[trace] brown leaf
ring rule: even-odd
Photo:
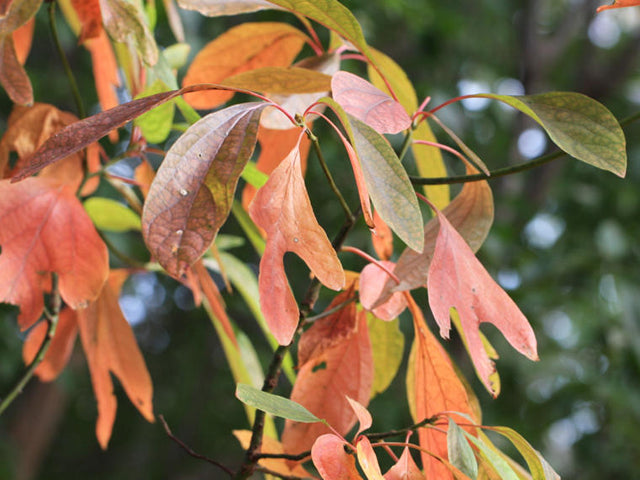
[[[186,268],[200,258],[209,247],[229,214],[238,179],[255,146],[260,113],[267,103],[243,103],[207,115],[190,127],[170,148],[154,179],[144,206],[142,218],[142,231],[149,250],[168,273],[177,278],[182,276]]]
[[[20,306],[21,312],[18,318],[21,329],[26,329],[35,323],[43,311],[43,293],[50,289],[50,272],[58,273],[60,293],[64,301],[73,308],[82,308],[97,297],[107,277],[108,271],[108,254],[107,249],[75,194],[75,190],[67,185],[59,185],[46,178],[33,178],[13,186],[6,180],[0,181],[0,265],[0,300]]]
[[[77,312],[80,335],[89,366],[94,390],[98,405],[98,418],[96,426],[96,435],[102,448],[106,449],[111,434],[116,412],[117,404],[110,372],[117,377],[128,397],[149,423],[154,421],[152,402],[153,389],[150,377],[131,328],[124,317],[118,304],[118,294],[127,274],[123,271],[114,271],[97,300],[84,309]]]
[[[336,290],[343,288],[345,281],[344,272],[335,251],[325,233],[315,218],[301,172],[299,147],[297,145],[273,172],[266,183],[257,193],[250,207],[249,213],[254,222],[267,232],[266,248],[260,263],[259,286],[261,308],[270,329],[279,343],[283,345],[290,343],[298,323],[299,311],[295,298],[289,286],[284,269],[283,257],[286,252],[293,252],[304,260],[320,282],[329,288]]]
[[[13,102],[20,105],[29,105],[33,103],[33,93],[31,83],[17,56],[12,37],[9,35],[0,36],[0,83],[3,87]]]
[[[301,31],[288,24],[272,22],[262,22],[258,23],[244,23],[229,30],[208,44],[196,55],[183,80],[183,86],[201,83],[218,83],[230,76],[258,68],[267,66],[280,67],[289,66],[308,39]],[[194,107],[200,109],[210,109],[225,103],[233,96],[233,92],[204,91],[184,97]]]
[[[61,372],[67,364],[73,350],[78,330],[75,311],[69,308],[65,308],[60,312],[58,322],[54,336],[43,360],[38,366],[35,371],[40,380],[45,382],[54,380]],[[47,322],[42,321],[29,332],[24,344],[22,353],[24,362],[28,365],[33,361],[42,344],[48,329]]]
[[[347,396],[355,400],[364,406],[368,405],[373,379],[373,361],[366,319],[366,314],[362,311],[358,313],[353,302],[336,314],[319,320],[303,335],[318,338],[322,333],[329,332],[330,337],[315,347],[305,363],[301,364],[291,396],[292,400],[298,402],[315,415],[326,420],[338,433],[344,435],[352,428],[356,421],[356,415],[350,405]],[[287,453],[298,453],[309,449],[319,436],[330,431],[323,423],[299,423],[287,420],[282,437],[283,445]]]
[[[410,365],[407,376],[407,387],[410,404],[415,408],[412,412],[415,421],[424,420],[442,412],[454,411],[472,416],[472,412],[464,386],[458,378],[450,359],[440,344],[427,327],[422,312],[410,295],[406,294],[409,309],[413,317],[415,333],[415,341],[409,361]],[[447,438],[445,433],[429,428],[420,428],[419,432],[420,446],[425,449],[443,458],[447,458]],[[449,479],[453,478],[448,468],[432,456],[422,452],[421,456],[426,478]]]
[[[427,285],[431,310],[440,328],[441,337],[448,338],[450,327],[450,308],[454,307],[458,312],[471,356],[480,378],[488,389],[495,393],[490,382],[490,377],[495,368],[482,343],[479,328],[480,323],[493,323],[515,349],[532,360],[537,360],[537,354],[535,334],[526,318],[505,291],[495,282],[476,257],[469,246],[441,212],[436,211],[440,227],[433,257],[429,269]]]

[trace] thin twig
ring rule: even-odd
[[[265,459],[281,459],[295,461],[301,461],[306,459],[311,456],[311,451],[306,451],[299,454],[272,453],[256,453],[255,456],[258,460]]]
[[[279,478],[283,480],[304,480],[314,478],[310,476],[302,477],[293,475],[289,475],[278,472],[267,468],[260,465],[256,467],[256,471],[259,471],[265,474],[273,476]]]
[[[385,439],[389,437],[397,436],[405,434],[409,432],[413,432],[421,428],[426,426],[431,425],[438,419],[438,416],[434,416],[423,420],[415,424],[405,428],[396,430],[392,430],[385,432],[367,434],[363,434],[372,442],[379,440]]]
[[[206,461],[219,468],[229,475],[231,478],[233,475],[233,471],[229,468],[217,461],[203,455],[199,454],[191,449],[191,448],[174,435],[171,430],[163,416],[164,415],[159,415],[158,417],[161,422],[168,437],[176,443],[191,456],[197,459]]]
[[[44,359],[54,337],[58,322],[61,305],[61,301],[58,284],[58,278],[57,274],[52,274],[52,287],[51,292],[50,308],[45,310],[45,317],[48,324],[48,329],[38,351],[30,364],[11,390],[0,403],[0,416],[7,408],[23,390],[34,374],[36,369]]]
[[[79,89],[71,68],[66,57],[64,50],[60,42],[56,25],[55,12],[56,2],[52,0],[49,6],[49,22],[51,31],[56,48],[60,57],[61,62],[69,83],[78,113],[80,119],[85,118],[86,112]]]

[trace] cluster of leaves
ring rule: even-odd
[[[310,458],[321,478],[528,478],[523,468],[495,447],[482,430],[492,430],[510,439],[526,460],[532,478],[558,478],[549,465],[521,436],[509,428],[484,426],[476,395],[431,331],[410,291],[427,287],[429,307],[443,337],[448,339],[453,320],[481,381],[492,396],[500,394],[500,380],[493,361],[498,355],[479,329],[481,323],[493,323],[516,350],[534,361],[537,357],[535,334],[523,314],[475,257],[494,220],[489,168],[434,114],[459,97],[427,111],[428,98],[420,104],[410,80],[392,59],[368,45],[354,16],[339,2],[182,0],[179,5],[212,17],[274,8],[294,13],[303,29],[281,22],[242,23],[213,40],[196,55],[178,89],[176,70],[186,62],[186,46],[180,42],[161,51],[153,40],[154,10],[126,0],[60,1],[66,20],[91,55],[102,112],[83,119],[35,101],[24,64],[41,0],[0,1],[0,83],[16,105],[0,143],[0,300],[20,306],[19,327],[29,331],[23,356],[42,380],[53,380],[66,365],[79,330],[98,404],[97,438],[106,449],[117,411],[110,372],[117,376],[130,399],[146,419],[153,422],[152,383],[135,340],[116,300],[127,275],[141,268],[163,271],[192,290],[197,304],[204,304],[220,337],[253,431],[235,433],[248,454],[236,477],[245,479],[257,468],[289,478],[311,476],[302,464]],[[580,94],[555,92],[518,97],[490,94],[474,95],[503,102],[536,120],[560,149],[579,160],[623,177],[626,170],[625,138],[617,121],[604,106]],[[403,432],[417,432],[417,442],[391,443],[381,434],[361,434],[373,424],[366,407],[372,397],[385,391],[397,372],[404,350],[404,338],[398,329],[398,316],[407,309],[415,330],[406,382],[408,407],[416,424]],[[229,318],[209,268],[242,293],[275,349],[274,359],[265,375],[246,360],[255,357],[251,343]],[[328,188],[345,214],[344,226],[331,241],[315,215],[305,184],[306,160],[312,146],[325,173]],[[357,210],[348,205],[326,165],[314,124],[323,121],[332,127],[345,152],[359,200]],[[100,231],[118,231],[139,229],[153,261],[110,270],[109,249]],[[232,213],[261,258],[258,279],[235,257],[216,248],[215,238]],[[291,251],[304,260],[313,277],[304,300],[295,299],[282,258]],[[420,194],[411,184],[450,183],[442,155],[443,150],[463,162],[470,179],[452,200],[447,185],[426,185]],[[377,258],[344,244],[359,215],[365,220]],[[119,138],[118,128],[134,121],[127,151],[109,159],[97,140]],[[107,166],[127,156],[141,159],[132,180],[110,174]],[[162,164],[155,173],[146,157],[154,145],[164,145],[174,129],[184,131],[163,154]],[[356,252],[368,261],[360,273],[344,271],[338,253]],[[311,316],[320,285],[339,292],[323,313]],[[282,369],[294,384],[289,400],[271,395]],[[396,464],[382,477],[373,448],[387,449]],[[176,40],[185,38],[172,0],[164,2]],[[125,204],[94,195],[101,181],[121,192]],[[342,59],[361,60],[368,79],[341,70]],[[458,149],[438,143],[430,126],[437,125]],[[314,22],[330,30],[329,46],[322,45],[314,29]],[[402,161],[410,151],[419,177],[410,177]],[[119,105],[114,88],[124,86],[134,100]],[[266,413],[288,418],[281,436]],[[239,92],[260,100],[225,106]],[[297,372],[292,371],[288,350],[297,344]],[[403,133],[402,147],[396,152],[388,138]],[[418,198],[424,199],[433,216],[425,222]],[[344,439],[358,421],[360,426],[351,443]],[[395,254],[394,233],[407,247]],[[420,451],[420,469],[408,451]],[[393,445],[404,448],[399,459],[391,449]],[[306,45],[313,55],[299,59]],[[196,110],[215,110],[201,118]],[[615,8],[636,2],[616,2]]]

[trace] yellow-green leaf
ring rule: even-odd
[[[172,127],[175,109],[175,104],[173,99],[143,114],[134,120],[134,124],[140,127],[144,138],[150,143],[162,143],[168,138]],[[147,97],[154,94],[168,91],[169,89],[162,80],[156,80],[153,84],[146,88],[145,91],[135,98]]]
[[[293,94],[323,92],[330,90],[331,86],[331,76],[310,69],[295,67],[262,67],[237,74],[227,78],[221,83],[226,86],[260,92],[268,92],[274,94]]]
[[[380,393],[384,392],[394,378],[402,361],[404,349],[404,336],[399,329],[399,323],[398,319],[388,322],[379,319],[368,313],[367,318],[372,349],[374,365],[374,377],[371,395],[373,397]]]
[[[523,112],[540,124],[558,147],[575,158],[598,168],[609,171],[621,177],[625,177],[627,164],[626,141],[622,129],[613,114],[600,103],[582,94],[570,92],[552,92],[527,96],[511,96],[491,94],[479,94],[474,96],[499,100]]]
[[[464,432],[450,417],[447,433],[448,459],[450,463],[472,479],[476,479],[478,475],[478,465],[474,454],[469,442],[465,439]]]
[[[141,230],[141,221],[139,215],[121,203],[109,198],[97,197],[92,197],[84,202],[84,207],[92,221],[98,229],[116,232],[122,232],[130,230]]]

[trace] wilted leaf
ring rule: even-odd
[[[415,332],[415,341],[410,360],[410,367],[407,374],[407,386],[409,402],[414,404],[412,414],[417,422],[443,412],[454,411],[471,415],[471,410],[466,392],[456,373],[449,357],[428,328],[420,309],[412,298],[407,294],[408,307],[413,317]],[[419,430],[420,446],[442,458],[447,458],[447,438],[442,432],[431,429],[424,428]],[[423,452],[421,454],[423,465],[427,478],[451,479],[452,475],[447,467],[431,456]]]
[[[323,420],[315,416],[300,404],[286,398],[259,390],[248,385],[242,384],[238,384],[236,390],[236,397],[244,403],[270,414],[274,416],[305,423],[313,423],[320,422]]]
[[[399,460],[385,473],[384,478],[386,480],[426,480],[424,475],[417,466],[411,455],[408,447],[405,447]]]
[[[108,271],[108,253],[105,245],[98,235],[90,219],[75,195],[75,190],[65,185],[60,186],[45,178],[33,178],[14,186],[5,180],[0,182],[0,269],[3,273],[0,277],[0,300],[20,306],[19,325],[24,330],[37,321],[43,310],[43,293],[50,289],[50,272],[58,273],[60,294],[65,302],[73,308],[82,308],[98,296],[107,277]]]
[[[311,455],[315,466],[323,480],[362,480],[357,469],[354,456],[349,454],[345,450],[345,444],[344,440],[334,434],[324,434],[317,438],[311,450]]]
[[[368,480],[384,480],[376,457],[368,437],[363,436],[358,441],[356,445],[358,462],[363,472]]]
[[[514,302],[498,284],[494,281],[475,256],[469,246],[441,212],[435,210],[440,226],[433,257],[429,269],[427,284],[430,307],[439,326],[441,336],[448,339],[450,327],[450,308],[455,307],[459,314],[472,359],[485,386],[492,391],[489,379],[495,368],[484,349],[479,333],[479,325],[484,322],[493,323],[502,333],[515,349],[532,360],[537,360],[536,341],[533,330],[525,317]]]
[[[365,123],[381,134],[395,134],[407,129],[411,126],[411,121],[403,106],[381,90],[360,77],[344,71],[340,71],[333,75],[331,82],[331,89],[334,100],[341,105],[347,113]]]
[[[268,1],[258,0],[235,0],[231,1],[227,0],[178,0],[179,6],[184,9],[197,11],[204,15],[212,17],[227,15],[233,15],[253,12],[265,9],[275,9],[279,8]]]
[[[193,264],[209,248],[219,229],[228,217],[238,179],[255,146],[259,116],[266,103],[247,103],[237,105],[209,114],[193,125],[172,145],[158,171],[152,184],[144,207],[142,219],[144,237],[150,251],[167,272],[177,278],[181,277],[188,266]]]
[[[75,311],[69,308],[65,308],[60,312],[56,329],[55,334],[46,353],[43,361],[36,368],[35,373],[41,381],[47,382],[56,378],[61,372],[67,364],[73,350],[78,330]],[[22,353],[25,364],[30,364],[34,359],[45,337],[48,327],[48,323],[43,321],[36,325],[29,333],[24,343]]]
[[[326,339],[314,348],[312,354],[306,356],[306,363],[300,363],[298,375],[290,398],[303,405],[317,416],[323,418],[339,433],[344,435],[352,428],[356,421],[356,416],[346,398],[347,396],[366,406],[369,400],[373,377],[373,366],[371,349],[364,312],[356,313],[355,304],[349,304],[341,311],[331,316],[318,320],[304,335],[318,337],[320,333],[329,331],[335,339]],[[330,431],[324,424],[304,424],[287,421],[282,437],[283,444],[287,453],[298,453],[309,449],[318,436]]]
[[[122,232],[130,230],[141,230],[140,216],[120,202],[109,198],[99,197],[91,197],[84,202],[84,207],[89,216],[98,229],[117,232]]]
[[[250,214],[255,223],[267,233],[266,249],[260,263],[259,285],[260,289],[260,303],[267,322],[272,332],[280,344],[285,345],[290,343],[298,323],[299,317],[298,306],[289,286],[284,269],[283,257],[286,252],[291,251],[303,259],[321,283],[331,289],[340,290],[344,285],[344,273],[335,251],[325,233],[315,218],[301,172],[299,148],[297,146],[271,175],[268,181],[257,193],[250,207]]]
[[[449,419],[447,435],[448,455],[449,462],[472,479],[476,479],[478,475],[478,467],[473,450],[466,439],[463,431],[450,417]]]
[[[636,6],[640,6],[640,0],[614,0],[614,3],[610,5],[606,5],[598,7],[597,12],[600,12],[609,9],[628,7]]]
[[[273,130],[265,127],[261,124],[258,131],[258,141],[260,148],[260,153],[256,163],[256,166],[259,171],[269,175],[295,147],[300,140],[299,148],[301,159],[301,167],[303,176],[304,176],[310,145],[310,140],[306,135],[300,138],[300,128],[296,127],[286,130]],[[247,210],[255,195],[256,189],[253,185],[248,184],[243,188],[242,199],[242,205]],[[267,115],[268,109],[263,115]]]
[[[372,389],[372,398],[376,395],[385,391],[388,387],[395,376],[399,368],[402,361],[404,349],[404,336],[399,329],[399,322],[397,319],[390,322],[382,321],[368,314],[368,325],[373,357],[374,369],[374,379]]]
[[[208,44],[196,55],[183,80],[183,86],[201,83],[218,83],[231,76],[261,67],[285,67],[290,65],[308,39],[304,33],[289,24],[272,22],[261,22],[259,23],[244,23],[229,30]],[[209,109],[225,103],[233,96],[233,92],[207,91],[186,96],[187,102],[197,109]]]
[[[373,262],[364,267],[361,273],[359,282],[360,296],[360,301],[365,309],[370,310],[378,318],[386,321],[390,321],[398,317],[406,307],[406,300],[402,292],[395,292],[383,303],[373,308],[389,276],[390,275]],[[386,267],[389,271],[393,271],[395,263],[387,261],[378,262]]]
[[[331,77],[323,73],[309,69],[292,66],[293,67],[277,67],[269,66],[254,69],[234,75],[223,80],[222,84],[230,87],[237,88],[259,92],[268,92],[274,94],[296,94],[320,92],[328,91],[331,87]]]
[[[624,132],[615,118],[608,109],[596,101],[582,94],[571,92],[551,92],[542,94],[526,96],[511,96],[491,94],[481,94],[473,96],[497,99],[527,114],[542,126],[554,143],[568,154],[595,167],[609,171],[621,177],[625,177],[627,164],[626,143]]]
[[[100,7],[102,15],[104,27],[113,38],[120,42],[125,43],[129,40],[132,40],[136,47],[142,61],[146,64],[152,66],[158,61],[158,49],[152,33],[148,27],[146,18],[144,13],[136,3],[125,0],[100,0]]]
[[[111,434],[116,412],[117,404],[110,373],[116,376],[131,401],[148,422],[154,422],[152,399],[153,389],[150,377],[131,328],[122,314],[118,302],[118,297],[121,286],[126,278],[126,272],[114,271],[105,285],[98,299],[86,308],[77,311],[77,316],[81,339],[90,370],[93,388],[98,404],[98,418],[96,426],[96,435],[102,448],[106,449]]]

